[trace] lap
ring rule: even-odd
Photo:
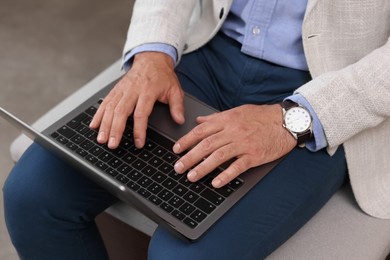
[[[340,147],[337,153],[331,157],[324,151],[311,153],[304,149],[298,148],[294,150],[241,200],[197,242],[190,242],[177,238],[161,228],[157,229],[151,241],[149,252],[150,259],[263,259],[292,235],[312,217],[341,186],[346,178],[346,164],[342,147]]]

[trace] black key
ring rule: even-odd
[[[227,186],[224,186],[222,187],[214,190],[218,193],[225,197],[225,198],[231,195],[234,191],[233,189]]]
[[[117,180],[124,184],[127,184],[130,180],[130,179],[126,177],[126,176],[122,174],[118,174],[116,177]]]
[[[157,194],[162,191],[163,187],[160,185],[156,183],[151,184],[147,189],[149,189],[147,190],[154,194]]]
[[[104,152],[103,148],[102,148],[98,146],[93,146],[89,151],[92,155],[97,156],[98,156],[102,153]]]
[[[164,173],[167,174],[174,170],[173,165],[167,163],[163,163],[160,167],[158,167],[159,170]]]
[[[178,209],[182,212],[187,215],[190,215],[195,209],[195,207],[190,204],[186,202],[187,203],[185,203]]]
[[[142,171],[144,174],[150,177],[152,177],[157,171],[157,170],[149,165],[147,165]]]
[[[150,192],[143,188],[141,188],[136,192],[138,193],[142,196],[146,198],[148,198],[151,194]]]
[[[139,153],[138,157],[147,162],[148,161],[152,158],[153,155],[149,152],[145,150],[143,150]]]
[[[190,203],[194,203],[199,197],[200,196],[191,191],[187,192],[183,197],[184,199]]]
[[[103,161],[107,163],[109,161],[113,158],[113,156],[107,152],[102,152],[104,153],[100,154],[98,158]]]
[[[118,175],[119,173],[114,169],[110,167],[106,169],[105,172],[111,176],[114,177]]]
[[[177,195],[181,197],[188,191],[188,189],[182,185],[180,185],[180,184],[176,186],[172,191]]]
[[[198,224],[193,220],[187,217],[188,218],[186,218],[182,221],[191,228],[195,228]]]
[[[129,174],[132,170],[132,167],[128,166],[130,165],[122,164],[121,166],[116,169],[121,173],[125,175]]]
[[[70,138],[76,133],[71,129],[71,128],[67,126],[64,126],[57,130],[58,133],[69,139]]]
[[[133,144],[134,143],[130,140],[132,139],[122,138],[121,143],[120,141],[119,147],[120,147],[126,150],[131,148],[131,147]]]
[[[177,185],[177,183],[171,179],[169,178],[165,180],[162,184],[165,188],[170,189],[171,189]]]
[[[190,189],[196,193],[200,194],[199,193],[204,189],[205,189],[205,186],[202,184],[198,182],[194,183],[190,186]]]
[[[83,135],[89,131],[90,131],[90,128],[88,126],[80,125],[81,126],[77,127],[76,131],[81,134]]]
[[[120,158],[126,154],[126,151],[125,150],[120,148],[115,148],[117,149],[111,150],[112,154],[113,154],[117,157]]]
[[[160,172],[158,172],[152,176],[152,179],[157,182],[160,183],[161,183],[168,177]]]
[[[136,161],[131,164],[135,169],[141,171],[146,165],[146,163],[139,159],[136,160]]]
[[[199,210],[196,210],[195,212],[190,215],[190,217],[194,220],[199,223],[203,221],[207,216],[207,215]]]
[[[81,148],[78,148],[76,151],[76,153],[82,157],[86,156],[88,153],[88,152]]]
[[[128,153],[121,159],[128,164],[129,164],[133,163],[136,159],[136,157],[130,153]]]
[[[167,175],[169,176],[173,179],[177,181],[181,179],[184,175],[182,174],[176,173],[174,170],[172,171]]]
[[[133,170],[128,174],[127,175],[131,180],[135,181],[139,180],[142,175],[142,174],[135,170]]]
[[[92,106],[88,108],[85,112],[89,115],[93,117],[97,110],[98,109]]]
[[[104,162],[100,161],[99,161],[96,163],[95,164],[99,169],[104,170],[108,168],[108,167]]]
[[[57,132],[53,132],[51,135],[52,138],[56,139],[59,135]]]
[[[75,143],[78,144],[79,144],[86,140],[84,137],[78,134],[77,134],[73,136],[70,140]]]
[[[144,149],[149,150],[147,151],[151,151],[157,147],[157,145],[153,142],[149,140],[147,140],[145,144]]]
[[[77,149],[78,147],[76,144],[69,142],[66,144],[66,147],[73,151]]]
[[[122,163],[119,159],[115,158],[112,158],[107,164],[112,167],[114,168],[118,168]]]
[[[190,187],[193,183],[194,182],[189,181],[187,177],[183,178],[182,177],[179,181],[179,183],[186,187]]]
[[[63,136],[58,136],[56,139],[59,143],[64,144],[64,145],[70,141],[65,137]]]
[[[184,202],[184,200],[177,196],[172,197],[168,202],[171,205],[176,208],[180,207]]]
[[[80,147],[86,150],[87,150],[91,149],[94,145],[94,143],[88,140],[86,140],[80,144]]]
[[[154,195],[153,195],[149,197],[149,200],[156,205],[160,205],[163,201],[156,196]]]
[[[84,134],[84,138],[85,137],[90,140],[93,141],[95,141],[97,138],[97,132],[95,130],[91,130],[89,131]]]
[[[131,189],[135,191],[136,191],[141,187],[139,185],[132,181],[131,181],[127,183],[127,186]]]
[[[200,195],[206,199],[211,202],[215,205],[220,205],[225,199],[224,197],[220,195],[209,189],[204,189]]]
[[[153,181],[147,177],[144,176],[142,177],[136,182],[140,185],[145,188],[149,186]]]
[[[199,198],[194,204],[196,207],[200,209],[204,212],[208,214],[210,214],[214,209],[215,211],[216,206],[215,206],[206,200],[202,198]]]
[[[238,179],[234,179],[234,180],[228,183],[228,186],[234,189],[235,190],[236,190],[242,186],[243,182],[242,180]]]
[[[97,158],[90,154],[89,154],[85,156],[85,159],[89,162],[93,164],[94,164],[99,160]]]
[[[89,126],[92,120],[93,119],[89,116],[87,116],[83,121],[82,119],[82,123],[87,126]]]
[[[163,160],[155,156],[151,158],[149,162],[149,164],[156,168],[160,166],[163,162]]]
[[[173,211],[174,209],[174,208],[165,202],[163,202],[160,206],[161,208],[169,213]]]
[[[171,198],[172,198],[174,194],[171,192],[165,189],[163,191],[158,194],[158,197],[165,201],[167,201]]]
[[[175,153],[168,152],[162,157],[166,162],[170,163],[168,164],[172,164],[180,157],[174,154]]]
[[[177,210],[174,210],[171,214],[171,215],[180,220],[183,220],[185,217],[185,215]]]
[[[161,158],[162,157],[167,153],[167,150],[159,146],[158,146],[151,152],[155,155]]]
[[[73,129],[77,128],[80,124],[82,120],[83,121],[87,116],[87,114],[83,113],[79,115],[73,119],[69,122],[68,123],[67,125]]]

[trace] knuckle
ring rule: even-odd
[[[225,161],[226,157],[226,155],[225,151],[224,151],[220,149],[220,150],[215,151],[214,154],[215,159],[220,162],[223,161]]]

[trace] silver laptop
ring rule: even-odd
[[[198,182],[192,183],[187,180],[186,173],[181,175],[175,173],[173,169],[174,162],[180,157],[172,152],[172,147],[175,141],[192,129],[196,124],[196,117],[200,115],[208,115],[217,111],[188,95],[185,96],[185,112],[186,122],[183,126],[175,124],[171,118],[168,107],[162,104],[156,104],[150,117],[146,144],[143,149],[135,148],[132,138],[132,118],[130,117],[119,148],[112,150],[96,142],[97,131],[89,128],[89,123],[101,101],[115,84],[116,81],[107,86],[43,131],[39,132],[2,108],[0,108],[0,115],[32,139],[76,167],[84,174],[126,203],[129,203],[157,223],[166,227],[175,234],[190,240],[197,240],[278,163],[274,162],[249,170],[224,187],[216,189],[211,186],[211,180],[224,168],[222,166]]]

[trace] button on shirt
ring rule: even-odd
[[[286,0],[235,0],[232,5],[230,12],[221,30],[228,36],[236,40],[242,44],[241,51],[248,55],[287,67],[302,70],[308,70],[303,48],[301,37],[302,33],[302,24],[307,4],[307,0],[300,0],[296,1]]]
[[[308,70],[302,43],[302,26],[304,15],[306,10],[307,0],[299,0],[295,1],[283,0],[234,0],[228,16],[224,24],[221,29],[223,33],[242,44],[241,51],[246,54],[261,59],[286,67],[302,70]],[[303,96],[296,94],[287,98],[304,106],[310,111],[313,118],[313,130],[314,140],[306,142],[306,147],[312,151],[317,151],[327,146],[326,138],[321,124],[313,109]],[[137,53],[148,51],[158,51],[163,52],[171,56],[174,61],[177,61],[177,51],[173,46],[165,44],[155,43],[150,43],[138,46],[125,55],[124,62],[124,69],[129,69],[132,58]]]

